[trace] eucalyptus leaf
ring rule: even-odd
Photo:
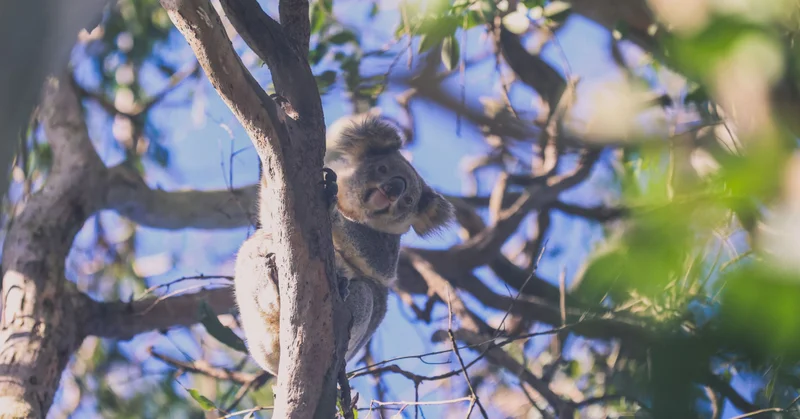
[[[205,300],[200,303],[199,312],[200,320],[210,335],[227,346],[244,353],[248,352],[244,341],[229,328],[221,324],[218,319],[217,316]]]

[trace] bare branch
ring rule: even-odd
[[[115,210],[121,215],[143,226],[171,230],[177,230],[187,228],[214,229],[230,229],[254,224],[253,214],[257,197],[257,189],[255,185],[229,190],[205,191],[165,191],[148,187],[135,171],[126,166],[118,166],[109,170],[109,185],[104,208]]]
[[[569,408],[568,403],[551,390],[547,384],[537,377],[529,370],[515,360],[503,350],[499,348],[491,348],[485,337],[470,331],[461,329],[454,332],[455,338],[470,345],[476,345],[475,350],[482,352],[486,352],[486,358],[491,362],[502,367],[528,384],[543,397],[557,412],[562,413]],[[572,417],[565,414],[563,417]]]
[[[87,335],[124,340],[130,339],[141,333],[165,330],[173,327],[190,326],[199,322],[198,310],[202,301],[206,301],[216,314],[227,314],[234,306],[233,292],[229,287],[204,290],[194,293],[168,297],[153,297],[131,302],[95,302],[89,309],[90,322],[84,327]]]
[[[489,263],[498,255],[501,247],[506,241],[517,229],[520,223],[530,211],[542,208],[554,202],[560,193],[578,184],[587,178],[594,164],[599,157],[599,150],[587,150],[574,171],[565,175],[549,177],[545,180],[546,184],[541,186],[537,181],[529,190],[522,193],[512,206],[501,212],[496,223],[464,243],[456,246],[447,251],[448,257],[454,261],[453,266],[458,266],[461,272],[469,272],[474,268]]]
[[[503,56],[510,67],[522,82],[534,89],[547,103],[551,114],[555,111],[561,97],[566,88],[567,84],[564,78],[538,55],[529,54],[523,46],[518,36],[512,33],[501,25],[499,40]]]
[[[154,351],[153,348],[149,348],[149,351],[152,356],[172,366],[188,372],[198,373],[220,380],[226,380],[235,382],[244,385],[251,383],[257,380],[261,374],[254,374],[237,371],[232,371],[219,367],[215,367],[203,361],[187,362],[171,358],[165,355],[160,354]]]

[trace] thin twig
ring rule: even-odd
[[[453,315],[450,297],[450,291],[448,291],[448,308],[449,312],[448,327],[448,333],[452,347],[452,349],[458,360],[463,374],[468,386],[468,388],[474,400],[473,406],[476,403],[484,418],[488,419],[488,416],[472,384],[462,357],[458,348],[452,327],[452,319]],[[473,408],[471,405],[470,412],[471,412]]]

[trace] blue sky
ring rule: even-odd
[[[257,177],[257,157],[244,131],[210,85],[204,80],[185,84],[173,92],[151,115],[161,134],[160,142],[169,149],[172,161],[168,170],[147,163],[147,183],[170,191],[188,188],[206,190],[253,184]],[[153,285],[192,275],[231,275],[236,251],[248,234],[245,228],[227,231],[184,230],[172,233],[138,226],[136,248],[138,257],[163,257],[174,261],[173,267],[147,279]],[[458,167],[464,157],[481,154],[486,148],[477,130],[464,123],[460,137],[456,135],[456,119],[451,112],[421,101],[415,101],[412,109],[416,119],[416,142],[409,149],[414,165],[433,187],[445,193],[459,194],[463,188]],[[607,54],[610,35],[603,29],[581,17],[572,17],[558,38],[572,74],[582,77],[579,100],[605,81],[620,79],[620,74]],[[389,312],[375,339],[378,360],[448,348],[430,343],[431,332],[446,327],[446,307],[439,307],[430,326],[407,322],[413,315],[396,297],[391,296]],[[538,269],[541,276],[554,281],[561,269],[566,269],[568,281],[596,242],[603,237],[599,226],[554,212],[547,253]],[[615,192],[604,189],[611,181],[610,170],[599,164],[591,179],[583,185],[562,195],[565,201],[594,205],[613,197]],[[111,165],[122,157],[110,144],[114,143],[108,120],[96,105],[89,104],[90,133],[102,157]],[[491,60],[468,71],[466,93],[472,102],[482,95],[494,95],[498,81]],[[380,15],[366,32],[364,49],[379,48],[392,37],[397,19],[394,10]],[[145,350],[154,340],[153,334],[139,337],[123,345],[130,358],[144,362],[147,370],[163,369],[163,364],[148,359]],[[341,88],[333,90],[323,98],[327,124],[351,111]],[[360,28],[368,6],[351,1],[335,1],[335,14]],[[400,366],[421,374],[433,374],[457,367],[452,356],[441,355],[434,359],[452,361],[444,365],[429,365],[416,361],[401,362]],[[191,51],[179,34],[175,33],[165,50],[171,63],[187,63],[191,57]],[[407,245],[419,247],[443,247],[457,242],[456,229],[451,229],[437,239],[423,241],[411,233],[403,239]],[[414,400],[413,387],[405,378],[386,376],[392,400]],[[512,102],[520,109],[530,109],[533,96],[529,88],[518,86],[511,91]],[[169,333],[191,357],[199,357],[200,353],[186,332],[174,331]],[[379,105],[388,114],[403,119],[393,98],[402,88],[391,88]],[[145,87],[155,93],[165,85],[153,69],[144,68]],[[479,39],[479,31],[468,33],[467,55],[472,55],[489,47]],[[351,383],[365,401],[373,397],[370,378],[360,378]],[[551,44],[544,51],[544,57],[563,74],[564,63],[558,50]],[[420,388],[422,401],[449,397],[433,384],[425,384]],[[158,351],[180,358],[182,354],[162,337],[155,340]],[[491,274],[486,268],[477,271],[498,293],[508,293],[507,289],[491,279]],[[488,170],[482,178],[480,194],[489,193],[494,173]],[[93,85],[91,70],[85,66],[77,71],[82,84]],[[503,314],[482,310],[476,301],[465,298],[469,307],[490,317]],[[259,68],[254,73],[263,86],[269,81],[267,68]],[[425,407],[426,417],[442,417],[442,408]],[[91,240],[91,231],[87,227],[76,240],[77,244]],[[385,67],[365,66],[362,73],[383,72]],[[91,405],[76,412],[76,417],[90,417]],[[116,215],[104,212],[107,227],[113,226]],[[213,360],[223,365],[233,365],[224,356],[214,356]],[[461,88],[456,75],[447,85],[453,89]],[[262,1],[262,6],[275,15],[275,5]],[[190,92],[194,94],[190,107],[183,102]],[[185,376],[181,381],[187,388],[192,384]],[[733,416],[732,409],[727,409],[725,417]],[[243,52],[242,42],[238,41],[236,47]]]

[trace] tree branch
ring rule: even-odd
[[[173,327],[190,326],[199,322],[199,308],[202,301],[206,301],[213,311],[219,315],[227,313],[235,306],[232,289],[226,288],[207,289],[195,293],[166,297],[154,297],[131,302],[92,302],[88,309],[90,321],[85,325],[85,334],[93,336],[124,340],[128,340],[139,334],[151,331],[162,331]]]
[[[310,31],[309,12],[309,4],[308,0],[281,0],[279,3],[279,10],[281,26],[286,36],[297,53],[301,57],[306,57],[309,52]]]
[[[109,184],[104,207],[115,210],[121,215],[143,226],[168,230],[177,230],[187,228],[210,229],[230,229],[254,224],[255,203],[257,198],[257,186],[253,185],[229,190],[203,191],[165,191],[158,189],[152,189],[146,185],[139,174],[126,166],[118,166],[109,170],[108,180]]]
[[[149,351],[152,356],[172,366],[177,367],[185,371],[202,374],[220,380],[225,380],[232,381],[239,384],[246,385],[253,382],[259,378],[259,375],[237,371],[225,370],[227,369],[212,366],[205,362],[186,362],[174,359],[158,353],[153,350],[153,348],[149,348]]]
[[[303,0],[285,0],[280,2],[279,9],[282,20],[286,13],[288,20],[282,23],[288,25],[304,19],[304,26],[293,28],[287,34],[277,22],[264,12],[256,0],[219,0],[228,19],[245,42],[269,67],[277,94],[288,100],[299,115],[300,120],[312,125],[305,128],[324,138],[325,129],[324,120],[316,121],[318,115],[322,115],[322,107],[320,95],[308,61],[308,2]],[[290,11],[286,9],[292,5],[298,5],[306,8],[303,16],[299,11]]]
[[[565,79],[538,55],[529,54],[523,46],[518,36],[509,31],[501,24],[499,40],[503,56],[510,67],[521,81],[535,90],[547,103],[551,114],[555,111],[558,103],[567,86]]]
[[[512,206],[502,211],[495,224],[465,242],[446,251],[450,259],[454,261],[453,266],[457,266],[460,272],[469,272],[474,268],[489,263],[498,255],[501,247],[516,230],[519,224],[530,211],[549,205],[557,199],[560,193],[575,186],[587,178],[600,154],[600,150],[592,149],[586,151],[574,171],[565,175],[549,177],[544,181],[546,185],[535,184],[527,190],[516,200]]]

